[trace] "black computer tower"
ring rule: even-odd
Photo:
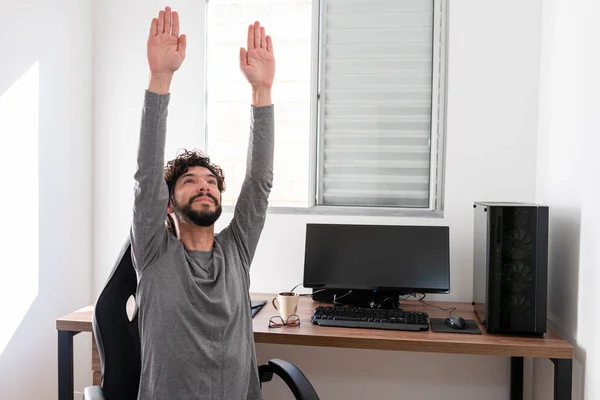
[[[549,211],[547,206],[525,203],[509,203],[475,202],[474,207],[474,247],[473,302],[476,314],[489,333],[521,334],[542,335],[546,332],[547,324],[548,240]]]

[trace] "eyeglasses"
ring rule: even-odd
[[[300,324],[300,319],[298,315],[294,314],[293,314],[289,316],[285,322],[281,316],[275,316],[270,318],[269,323],[269,328],[277,328],[285,326],[299,326]]]

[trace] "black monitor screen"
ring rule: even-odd
[[[449,249],[449,228],[441,226],[403,226],[369,225],[317,224],[307,224],[305,250],[304,275],[303,285],[308,288],[384,290],[393,290],[405,293],[448,293],[450,288]]]

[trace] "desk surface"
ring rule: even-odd
[[[350,328],[324,327],[314,325],[309,321],[314,309],[320,303],[316,303],[309,297],[301,297],[299,304],[298,311],[302,324],[298,327],[268,328],[268,320],[278,313],[269,301],[253,319],[255,343],[261,343],[367,349],[464,354],[513,356],[568,359],[573,359],[573,347],[555,332],[550,331],[542,338],[507,335],[491,335],[486,333],[477,320],[471,303],[427,302],[443,308],[456,307],[453,315],[477,321],[483,334],[442,333],[430,331],[416,332]],[[58,330],[91,332],[93,306],[88,306],[57,319],[56,326]],[[408,311],[425,311],[433,318],[445,318],[449,313],[417,301],[403,301],[402,308]],[[253,299],[271,300],[274,296],[267,294],[251,294]]]

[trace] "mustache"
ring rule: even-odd
[[[216,198],[216,197],[209,193],[200,193],[196,195],[191,197],[189,202],[190,206],[194,201],[199,198],[205,196],[209,197],[215,204],[216,205],[218,205],[219,204]]]

